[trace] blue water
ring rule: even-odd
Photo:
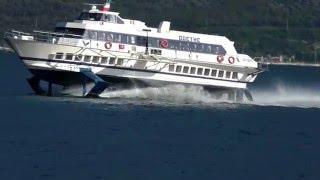
[[[11,180],[29,179],[33,180],[54,179],[79,180],[98,179],[134,180],[147,179],[158,180],[171,179],[224,179],[247,180],[251,179],[270,180],[297,180],[301,179],[320,180],[320,68],[289,67],[281,67],[271,66],[268,72],[262,74],[250,88],[255,99],[253,103],[236,104],[216,101],[200,89],[177,86],[157,89],[151,88],[105,93],[102,99],[91,99],[60,97],[42,97],[33,95],[24,79],[30,75],[15,56],[1,53],[0,58],[0,179]]]

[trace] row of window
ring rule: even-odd
[[[96,40],[101,41],[111,41],[115,43],[119,43],[135,45],[140,46],[146,46],[148,40],[149,47],[158,48],[165,48],[173,50],[192,52],[201,53],[220,55],[221,54],[226,54],[226,50],[220,45],[209,44],[193,42],[189,42],[176,40],[167,40],[167,47],[162,47],[161,43],[164,39],[150,37],[148,38],[144,36],[139,36],[124,34],[110,32],[98,31],[87,30],[75,28],[71,28],[57,27],[56,32],[71,34],[74,34],[82,36],[86,39]]]
[[[68,53],[64,55],[64,53],[58,53],[55,55],[55,59],[58,60],[74,61],[78,62],[82,62],[100,64],[117,65],[123,65],[124,59],[111,57],[90,56],[88,55],[76,55],[69,53]]]
[[[238,79],[238,74],[237,72],[233,72],[220,70],[205,68],[201,68],[185,66],[177,65],[169,65],[169,72],[173,72],[187,74],[203,76],[212,77],[216,78],[216,77],[220,78],[233,79],[235,80]]]
[[[169,72],[181,73],[186,74],[194,75],[211,77],[216,78],[216,77],[220,78],[233,79],[235,80],[238,79],[238,73],[236,72],[225,71],[213,69],[205,68],[201,68],[185,66],[177,65],[169,65]],[[110,57],[105,57],[84,55],[75,55],[71,53],[58,53],[55,55],[55,59],[58,60],[74,61],[81,62],[92,63],[96,64],[115,65],[122,66],[124,62],[124,59],[120,58]]]

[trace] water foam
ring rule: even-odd
[[[230,101],[226,98],[220,99],[218,100],[213,93],[206,92],[202,87],[194,86],[172,85],[163,87],[135,88],[126,90],[106,91],[100,95],[101,99],[91,101],[98,103],[110,103],[111,101],[116,104],[121,103],[148,104],[149,103],[156,105],[185,106],[212,106],[216,107],[228,105],[226,106],[241,105],[273,106],[306,108],[320,108],[320,91],[313,87],[303,87],[288,85],[278,82],[269,86],[272,88],[255,88],[250,91],[253,95],[254,101],[252,102],[245,101],[240,103],[238,102]],[[82,87],[78,86],[76,87],[70,88],[63,93],[71,94],[74,96],[82,96]]]
[[[186,87],[181,85],[169,86],[158,88],[136,88],[128,90],[120,90],[112,92],[106,92],[101,95],[102,98],[109,99],[121,98],[130,99],[151,100],[166,103],[185,105],[204,105],[209,106],[224,103],[244,104],[245,105],[272,106],[292,107],[303,108],[320,108],[320,91],[318,91],[313,88],[292,86],[281,84],[276,84],[276,88],[268,89],[255,89],[251,91],[251,92],[255,101],[251,102],[246,101],[239,103],[230,101],[226,99],[222,99],[217,100],[213,94],[206,91],[201,87],[191,86]]]
[[[211,97],[210,93],[206,92],[202,87],[190,86],[187,87],[182,85],[173,85],[158,88],[157,87],[141,88],[137,88],[126,90],[121,90],[109,92],[105,92],[99,96],[105,98],[117,98],[136,99],[155,100],[160,101],[164,101],[174,103],[182,103],[186,104],[191,103],[212,103],[218,101]]]
[[[256,89],[251,91],[254,97],[254,101],[253,104],[265,106],[279,106],[289,107],[312,108],[320,108],[320,90],[316,88],[310,87],[303,87],[299,86],[287,85],[283,83],[278,83],[275,87],[277,88],[267,89]]]

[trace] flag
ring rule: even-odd
[[[105,3],[107,4],[103,7],[102,11],[104,12],[108,12],[109,11],[111,7],[110,3]]]

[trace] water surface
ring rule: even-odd
[[[139,89],[109,93],[104,93],[102,99],[93,99],[62,97],[42,97],[33,95],[24,79],[30,75],[14,55],[0,54],[0,114],[0,179],[109,179],[211,179],[261,179],[270,180],[319,179],[320,155],[320,128],[320,91],[319,78],[320,72],[318,68],[284,67],[271,66],[269,71],[262,75],[250,88],[255,99],[252,103],[237,104],[226,102],[218,102],[213,99],[200,88],[176,86],[172,87]]]

